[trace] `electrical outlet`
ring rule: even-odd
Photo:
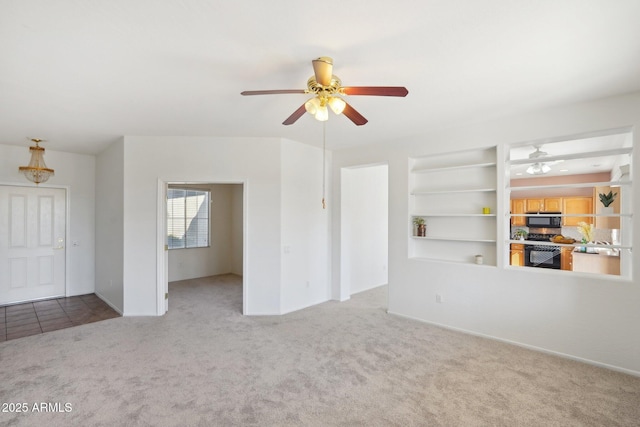
[[[443,301],[443,299],[441,295],[440,294],[436,294],[436,303],[442,303]]]

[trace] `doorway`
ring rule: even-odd
[[[64,296],[66,288],[66,190],[62,188],[11,186],[0,186],[0,261],[3,265],[0,269],[0,305],[4,305]]]
[[[351,295],[388,284],[388,164],[381,164],[347,168],[341,170],[341,261],[340,266],[341,288],[341,299],[346,299]]]
[[[162,243],[165,248],[161,261],[163,294],[161,315],[168,310],[169,282],[175,283],[191,281],[195,279],[230,274],[243,278],[245,270],[244,250],[245,242],[245,198],[244,183],[230,182],[195,183],[191,182],[162,182],[162,189],[165,196],[163,200]],[[243,307],[245,302],[244,280],[241,280],[243,288]],[[202,229],[206,223],[206,232]],[[178,214],[179,210],[187,213]]]

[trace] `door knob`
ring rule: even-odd
[[[64,249],[64,239],[62,238],[58,238],[57,241],[57,246],[52,249],[56,250]]]

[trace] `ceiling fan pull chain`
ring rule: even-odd
[[[326,121],[322,122],[323,126],[323,154],[322,169],[323,167],[322,174],[322,209],[326,209],[325,195],[326,185],[325,171],[326,169]]]

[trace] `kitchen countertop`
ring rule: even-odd
[[[575,248],[573,252],[574,255],[578,254],[585,255],[599,255],[608,257],[612,257],[619,258],[619,252],[614,249],[599,249],[599,248],[594,252],[584,252],[579,249],[581,248]]]
[[[572,254],[572,266],[573,271],[590,273],[603,274],[620,275],[620,259],[619,255],[608,254],[604,252],[589,253],[585,252],[574,251]]]

